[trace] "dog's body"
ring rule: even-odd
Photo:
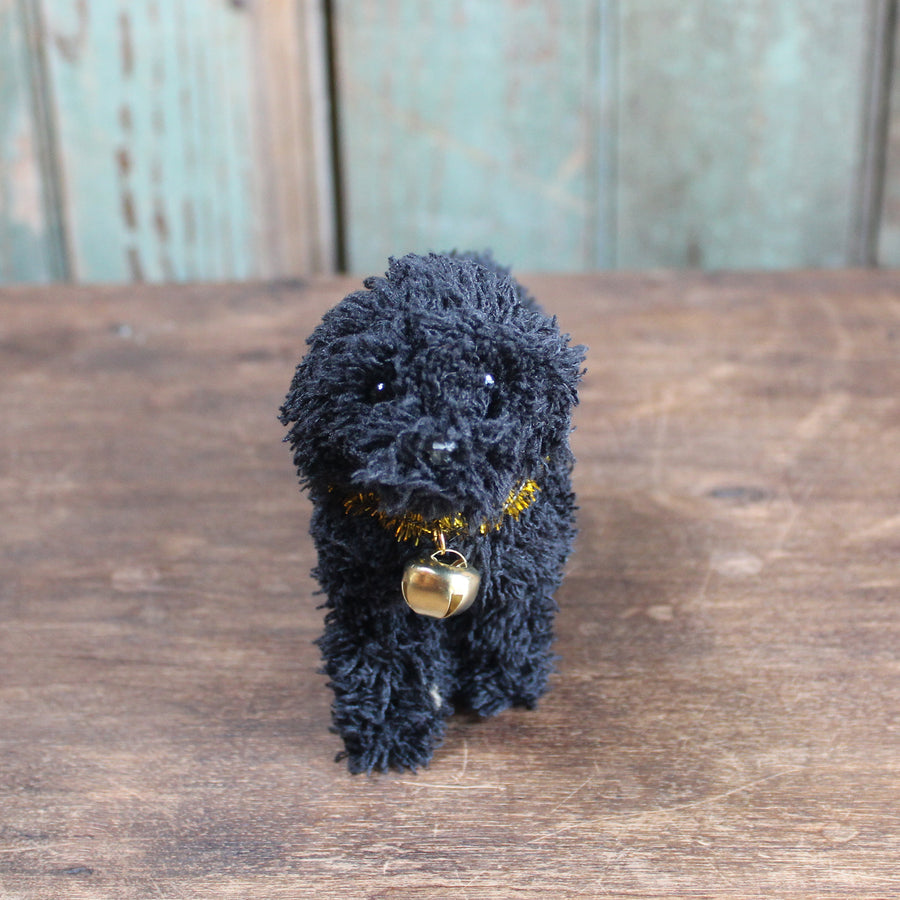
[[[554,595],[575,532],[568,435],[584,348],[570,348],[554,321],[539,311],[526,291],[488,257],[431,254],[392,259],[385,278],[374,278],[329,311],[308,341],[310,349],[298,367],[281,413],[301,479],[308,488],[315,506],[311,529],[320,557],[315,573],[327,598],[326,630],[319,642],[334,693],[333,721],[344,742],[351,772],[416,767],[427,764],[455,702],[490,716],[514,704],[532,708],[545,689],[552,666]],[[416,614],[404,602],[400,589],[405,565],[431,547],[419,533],[398,541],[396,522],[411,515],[423,523],[450,517],[462,523],[447,542],[482,573],[476,604],[455,619],[434,619]],[[527,509],[510,508],[509,501],[527,480],[538,486]]]

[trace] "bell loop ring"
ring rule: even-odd
[[[466,557],[459,551],[452,549],[437,549],[429,558],[436,562],[440,562],[455,568],[468,568],[468,563]],[[450,562],[440,557],[455,556],[455,560]]]
[[[461,552],[447,547],[445,535],[443,531],[438,529],[433,534],[433,538],[437,547],[430,557],[432,561],[449,565],[455,568],[468,568],[468,562],[466,558]],[[452,562],[445,559],[446,556],[455,557]]]

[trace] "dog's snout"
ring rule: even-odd
[[[457,448],[457,442],[453,440],[432,440],[428,446],[428,456],[431,464],[439,466],[447,464],[452,458],[454,452]]]

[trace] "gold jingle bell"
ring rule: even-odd
[[[438,547],[430,556],[421,557],[409,563],[405,568],[402,581],[402,593],[409,607],[419,614],[441,619],[457,615],[470,607],[478,593],[481,577],[477,570],[469,566],[465,557],[457,551],[446,548],[443,534],[438,533],[435,537]],[[445,562],[446,557],[454,558],[452,562]]]

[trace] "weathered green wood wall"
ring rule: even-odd
[[[323,31],[318,3],[277,0],[251,5],[231,0],[2,0],[0,136],[4,193],[0,207],[0,280],[47,278],[64,273],[80,281],[226,279],[296,275],[333,267],[330,155],[323,108]],[[64,259],[55,268],[34,182],[50,173]]]
[[[612,266],[790,267],[900,261],[900,77],[888,91],[895,0],[420,0],[0,0],[0,280],[175,280],[290,276],[331,269],[341,242],[345,267],[362,272],[381,270],[388,255],[414,250],[485,246],[519,269],[578,270]],[[330,103],[335,110],[338,145],[332,156]]]
[[[493,246],[499,256],[527,269],[582,269],[599,265],[774,267],[852,263],[851,236],[857,210],[873,4],[858,0],[541,0],[424,4],[415,0],[336,0],[337,43],[348,262],[352,270],[378,269],[388,253],[458,245]]]

